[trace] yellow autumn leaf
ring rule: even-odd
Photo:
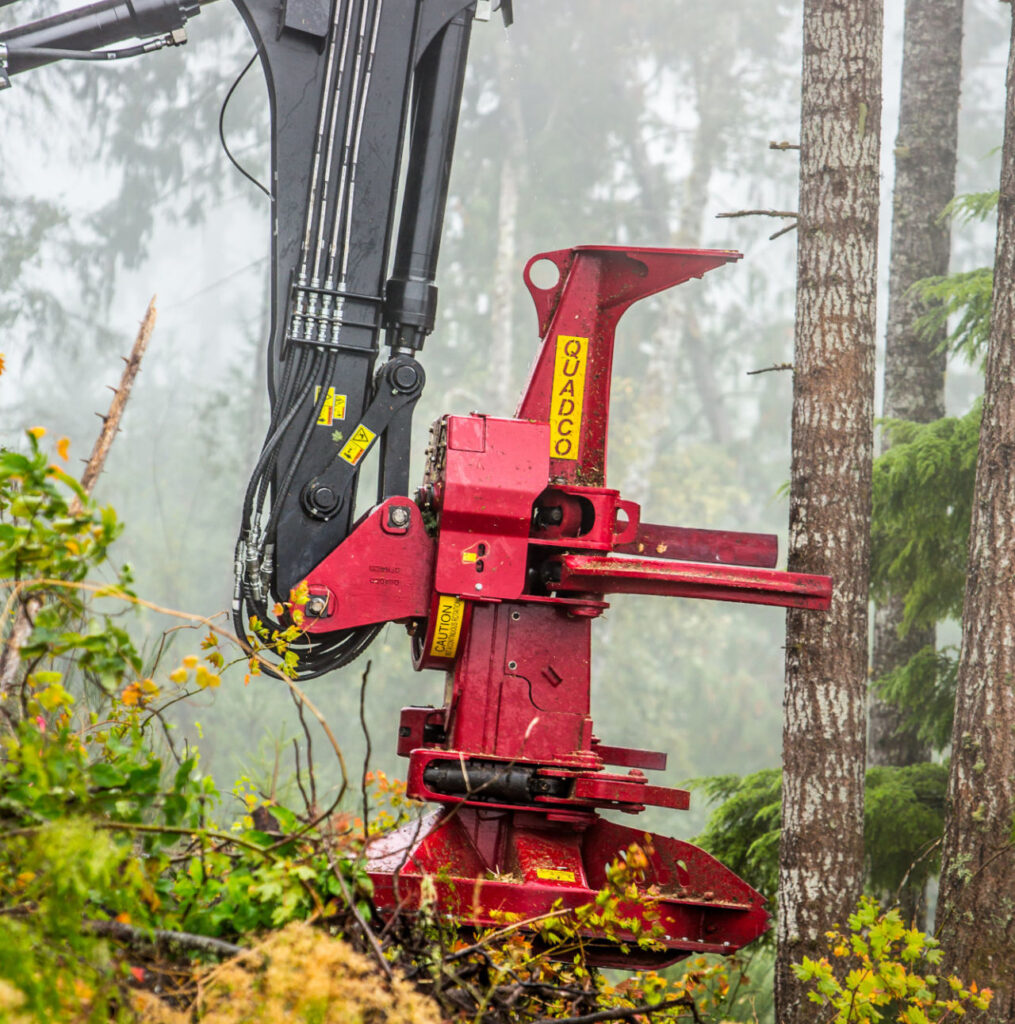
[[[209,672],[203,665],[199,665],[196,670],[196,681],[199,687],[203,688],[216,688],[222,683],[219,675]]]
[[[4,372],[5,366],[5,359],[4,354],[0,351],[0,376]]]
[[[27,433],[37,440],[42,438],[46,432],[46,427],[38,426],[27,429]]]
[[[58,440],[56,447],[57,452],[61,459],[66,462],[68,460],[69,454],[70,439],[67,437],[63,437]]]
[[[124,689],[121,695],[121,701],[125,706],[130,707],[136,706],[141,701],[141,690],[137,683],[132,683]]]
[[[198,663],[198,658],[194,655],[187,655],[182,660],[182,664],[188,669],[194,669]]]
[[[185,668],[179,667],[169,674],[169,679],[176,684],[183,684],[187,677],[187,672]]]
[[[58,683],[53,683],[40,692],[36,694],[36,698],[44,710],[48,711],[52,711],[63,705],[73,703],[74,699],[72,695]]]

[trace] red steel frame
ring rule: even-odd
[[[398,751],[409,758],[408,795],[440,805],[441,809],[370,844],[369,867],[380,912],[418,909],[426,876],[432,876],[439,910],[475,927],[503,922],[505,914],[537,916],[557,903],[566,910],[592,901],[606,880],[606,867],[636,843],[647,850],[646,902],[632,903],[625,912],[661,929],[659,950],[623,952],[604,935],[589,934],[596,963],[632,968],[668,963],[694,952],[733,952],[768,928],[762,896],[707,854],[689,844],[618,825],[599,817],[598,809],[637,813],[649,805],[679,810],[689,806],[687,792],[649,784],[642,770],[665,768],[665,753],[602,745],[594,734],[589,705],[591,627],[610,593],[641,593],[822,609],[830,604],[829,578],[775,571],[775,537],[641,523],[640,507],[606,486],[608,416],[615,328],[624,310],[639,300],[741,257],[730,251],[585,246],[541,254],[530,260],[523,275],[536,306],[542,343],[515,418],[446,416],[432,430],[427,476],[417,499],[391,498],[367,515],[343,544],[308,576],[309,589],[324,611],[307,630],[327,631],[384,621],[405,621],[414,637],[414,665],[447,671],[446,701],[442,708],[405,708],[400,722]],[[540,289],[530,277],[536,261],[549,261],[559,272],[556,286]],[[421,508],[437,520],[428,529]]]

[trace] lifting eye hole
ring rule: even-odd
[[[549,290],[556,286],[560,279],[560,271],[556,264],[548,259],[540,259],[531,265],[528,272],[528,279],[534,287],[544,290]]]

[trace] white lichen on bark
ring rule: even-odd
[[[845,919],[860,894],[862,870],[863,793],[865,754],[870,483],[872,462],[882,13],[880,2],[852,3],[845,0],[805,0],[797,307],[795,342],[789,569],[831,575],[834,581],[832,608],[826,613],[791,611],[788,616],[783,746],[783,803],[776,980],[777,1017],[782,1024],[811,1021],[813,1012],[790,968],[805,955],[817,955],[824,931]]]
[[[937,923],[946,950],[946,967],[995,990],[989,1011],[972,1020],[1015,1022],[1015,846],[1011,837],[1015,808],[1015,591],[1012,568],[1015,560],[1015,22],[1008,65],[1007,97],[990,336],[985,373],[985,394],[975,483],[948,795],[948,809]]]

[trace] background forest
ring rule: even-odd
[[[795,239],[790,218],[716,217],[745,210],[793,211],[797,186],[796,152],[769,145],[799,138],[799,7],[771,0],[731,0],[721,13],[683,0],[565,0],[532,5],[518,1],[515,25],[506,33],[496,17],[475,32],[441,258],[439,324],[422,355],[429,381],[416,416],[417,440],[436,415],[477,410],[510,415],[537,341],[534,315],[519,272],[531,254],[584,242],[740,249],[745,260],[638,306],[620,325],[614,381],[610,480],[653,521],[778,533],[785,548],[791,380],[777,368],[792,361]],[[114,506],[125,526],[111,561],[130,564],[134,591],[155,604],[213,617],[229,606],[238,505],[266,423],[267,199],[231,167],[216,138],[223,99],[253,49],[233,9],[225,3],[204,8],[187,47],[118,67],[58,66],[20,77],[2,98],[6,158],[0,171],[0,325],[6,366],[0,380],[0,446],[28,452],[25,427],[44,425],[50,439],[69,437],[71,460],[86,457],[139,316],[153,291],[158,293],[159,321],[95,498]],[[707,830],[713,849],[770,895],[772,862],[735,825],[778,803],[778,767],[782,721],[784,619],[775,609],[618,596],[595,636],[593,714],[604,742],[668,750],[668,783],[721,776],[698,791],[689,814],[646,814],[644,826],[688,839]],[[286,686],[236,670],[165,712],[179,742],[198,742],[201,769],[225,793],[243,775],[252,791],[286,803],[297,789],[293,739],[306,756],[305,732]],[[373,646],[361,727],[362,663],[307,686],[351,765],[360,763],[369,744],[371,767],[394,779],[402,770],[393,748],[398,709],[405,703],[440,703],[443,679],[411,671],[404,631],[391,625]],[[992,0],[968,0],[965,14],[957,192],[981,194],[996,187],[1003,116],[1007,10]],[[254,177],[267,180],[268,127],[263,85],[254,69],[240,81],[222,119],[231,150]],[[882,276],[886,281],[902,23],[901,5],[886,6],[882,179]],[[991,262],[994,223],[989,209],[952,226],[952,271],[971,271]],[[959,418],[970,412],[982,388],[978,353],[957,349],[949,358],[945,412]],[[129,620],[144,657],[195,645],[155,613],[141,608]],[[930,607],[940,647],[956,641],[961,602]],[[338,767],[320,754],[328,738],[310,721],[321,793],[336,791]],[[5,24],[52,12],[34,0],[3,10]],[[757,996],[729,1014],[771,1013],[760,984]],[[727,799],[723,817],[708,823],[708,796]],[[939,722],[930,742],[938,761],[949,731]],[[897,865],[871,885],[881,892],[898,884]],[[413,478],[422,470],[422,443],[416,444]]]

